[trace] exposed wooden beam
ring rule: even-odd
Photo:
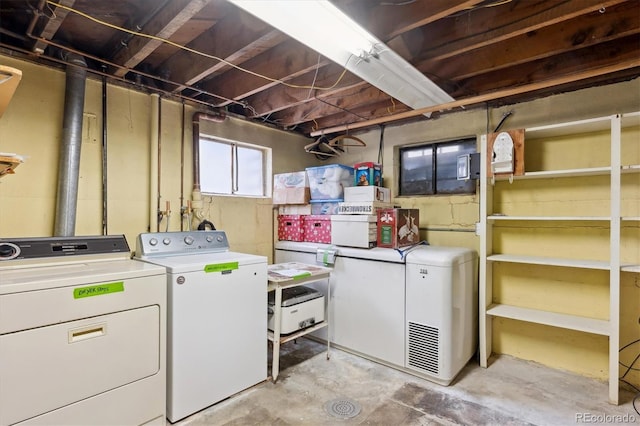
[[[640,32],[640,22],[637,4],[628,3],[605,9],[605,14],[589,14],[567,22],[563,22],[467,52],[446,60],[426,60],[416,64],[416,68],[425,73],[438,73],[453,81],[463,80],[474,76],[507,68],[516,65],[573,51]]]
[[[207,4],[209,0],[174,0],[167,3],[152,20],[145,25],[141,32],[163,39],[168,39]],[[133,68],[141,62],[159,46],[163,43],[161,40],[138,36],[131,39],[126,47],[119,49],[113,57],[112,62],[120,64],[128,68]],[[114,75],[121,77],[125,75],[128,71],[125,69],[119,68],[114,71]]]
[[[382,117],[366,121],[325,128],[311,132],[311,136],[317,136],[321,134],[328,134],[367,127],[406,119],[433,112],[448,110],[460,107],[465,107],[480,103],[522,94],[587,79],[633,68],[640,67],[640,58],[636,57],[625,61],[606,66],[559,77],[552,78],[548,80],[532,82],[521,86],[497,90],[493,92],[458,100],[444,104],[417,109],[386,117]]]
[[[243,67],[257,74],[281,81],[285,81],[308,72],[316,67],[319,62],[321,66],[329,62],[325,57],[319,57],[317,53],[293,39],[289,40],[259,55],[244,63]],[[239,100],[280,83],[238,70],[232,69],[223,74],[223,78],[216,78],[203,83],[202,88],[209,92],[218,94],[226,98]],[[311,79],[306,84],[311,84]]]
[[[566,0],[568,1],[534,2],[528,1],[510,3],[494,7],[480,9],[452,19],[445,19],[424,27],[420,28],[422,45],[413,47],[421,53],[417,60],[423,60],[428,59],[442,61],[479,48],[490,45],[535,31],[594,12],[625,2],[627,0],[582,0],[578,1]]]
[[[57,7],[51,12],[53,16],[49,18],[44,27],[39,34],[34,34],[34,36],[49,40],[53,39],[59,28],[69,12],[70,11],[64,8]],[[35,53],[40,54],[44,53],[47,44],[40,40],[36,40],[32,48]],[[59,4],[66,7],[71,8],[74,6],[75,0],[59,0]]]
[[[393,105],[387,100],[383,100],[378,102],[357,108],[352,111],[361,117],[361,120],[370,120],[377,117],[388,117],[393,115],[412,110],[404,104]],[[313,132],[317,129],[322,129],[342,125],[346,126],[346,132],[352,130],[351,125],[354,115],[339,113],[338,114],[330,115],[308,122],[298,124],[298,128],[309,133]]]
[[[417,5],[409,8],[380,6],[366,9],[369,14],[372,10],[380,16],[391,11],[398,16],[401,8],[405,17],[400,23],[391,26],[382,18],[369,25],[369,30],[383,40],[386,40],[393,36],[425,23],[430,22],[442,16],[457,12],[479,2],[481,0],[460,0],[456,1],[446,0],[428,1],[420,0]],[[229,98],[238,99],[255,93],[255,97],[246,102],[260,115],[265,115],[290,106],[292,102],[301,103],[308,101],[309,97],[309,91],[294,89],[281,85],[275,85],[263,80],[263,85],[259,87],[239,89],[235,93],[227,92],[224,96]],[[271,75],[278,79],[302,86],[307,86],[314,80],[316,64],[312,62],[317,56],[305,66],[314,71],[293,80],[291,80],[300,74],[297,70],[285,76],[283,72],[276,76],[272,71]],[[335,65],[330,68],[320,70],[316,80],[332,84],[342,72],[343,67]],[[229,87],[227,79],[232,82],[237,71],[232,71],[222,76],[222,81],[214,83],[210,82],[205,86],[209,92],[217,92],[216,87]],[[299,56],[309,56],[305,53],[306,47],[300,50],[291,52],[288,61],[296,61]],[[349,87],[361,79],[351,76],[352,81],[338,85]],[[286,103],[278,104],[273,100],[287,98]],[[254,84],[260,84],[258,80],[253,79]],[[327,91],[326,95],[331,96],[332,91]],[[251,82],[245,79],[244,84]],[[390,34],[385,33],[390,30]]]
[[[484,0],[467,0],[455,2],[450,0],[419,0],[414,2],[394,5],[390,2],[372,8],[370,22],[366,26],[372,28],[375,33],[384,35],[387,40],[391,39],[412,30],[426,25],[452,15],[472,8]],[[430,12],[425,15],[425,11]]]
[[[270,119],[284,123],[287,127],[307,121],[318,119],[322,117],[339,113],[350,116],[352,111],[355,115],[348,118],[352,120],[357,117],[364,118],[355,111],[364,106],[380,102],[385,103],[390,110],[399,103],[388,95],[377,88],[368,84],[365,84],[354,87],[347,91],[342,91],[339,96],[333,98],[329,97],[319,97],[314,100],[294,107],[290,109],[286,109],[270,116]]]
[[[538,81],[546,81],[560,75],[572,75],[593,68],[598,68],[613,65],[619,62],[625,63],[632,59],[640,57],[634,47],[640,46],[640,35],[633,35],[625,38],[613,40],[609,42],[586,47],[577,51],[572,51],[550,57],[518,65],[505,69],[499,69],[459,81],[458,97],[464,97],[489,92],[508,87],[516,87]]]
[[[209,30],[191,42],[188,47],[196,51],[205,52],[221,58],[228,62],[239,65],[285,41],[287,37],[279,31],[273,29],[261,21],[249,15],[241,15],[236,8],[231,8],[228,14]],[[184,83],[184,85],[192,85],[203,79],[224,71],[231,67],[220,61],[186,51],[179,51],[164,62],[159,68],[167,72],[173,81]],[[183,85],[174,90],[175,92],[185,89]]]

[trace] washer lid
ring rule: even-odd
[[[0,295],[21,292],[73,286],[90,283],[99,283],[112,282],[141,277],[163,275],[167,272],[165,268],[128,259],[123,260],[82,262],[59,264],[49,264],[44,266],[32,265],[28,268],[14,268],[0,269]]]
[[[267,263],[267,257],[249,254],[232,252],[221,252],[217,253],[188,254],[184,255],[160,256],[147,258],[141,261],[147,262],[166,267],[168,273],[205,272],[214,272],[235,269],[240,266],[254,264]]]

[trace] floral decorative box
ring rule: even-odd
[[[304,241],[308,242],[327,243],[327,244],[331,243],[331,215],[308,215],[303,217]]]
[[[304,241],[303,215],[278,215],[278,239],[282,241],[298,241],[296,242]]]

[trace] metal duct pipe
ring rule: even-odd
[[[64,58],[67,61],[62,143],[59,158],[54,236],[75,236],[75,231],[77,202],[79,175],[85,90],[86,78],[86,62],[81,56],[73,54],[66,54]]]
[[[151,101],[150,122],[150,171],[149,192],[150,196],[149,201],[149,232],[159,232],[159,222],[158,218],[159,208],[159,190],[158,186],[159,178],[159,171],[158,167],[159,159],[159,138],[160,108],[160,98],[159,94],[155,93],[150,96]]]
[[[206,120],[218,123],[222,123],[226,118],[226,114],[221,112],[209,114],[201,112],[197,112],[193,114],[192,121],[193,126],[192,131],[193,166],[193,175],[194,181],[192,195],[192,207],[195,218],[201,221],[204,219],[203,210],[203,204],[201,195],[200,174],[199,166],[200,160],[199,142],[200,140],[200,120]]]

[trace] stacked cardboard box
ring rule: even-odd
[[[331,217],[332,227],[332,243],[338,245],[367,248],[374,247],[376,243],[377,233],[377,217],[376,213],[378,209],[394,207],[390,202],[391,198],[389,189],[376,186],[352,186],[344,189],[344,202],[339,203],[338,214]]]

